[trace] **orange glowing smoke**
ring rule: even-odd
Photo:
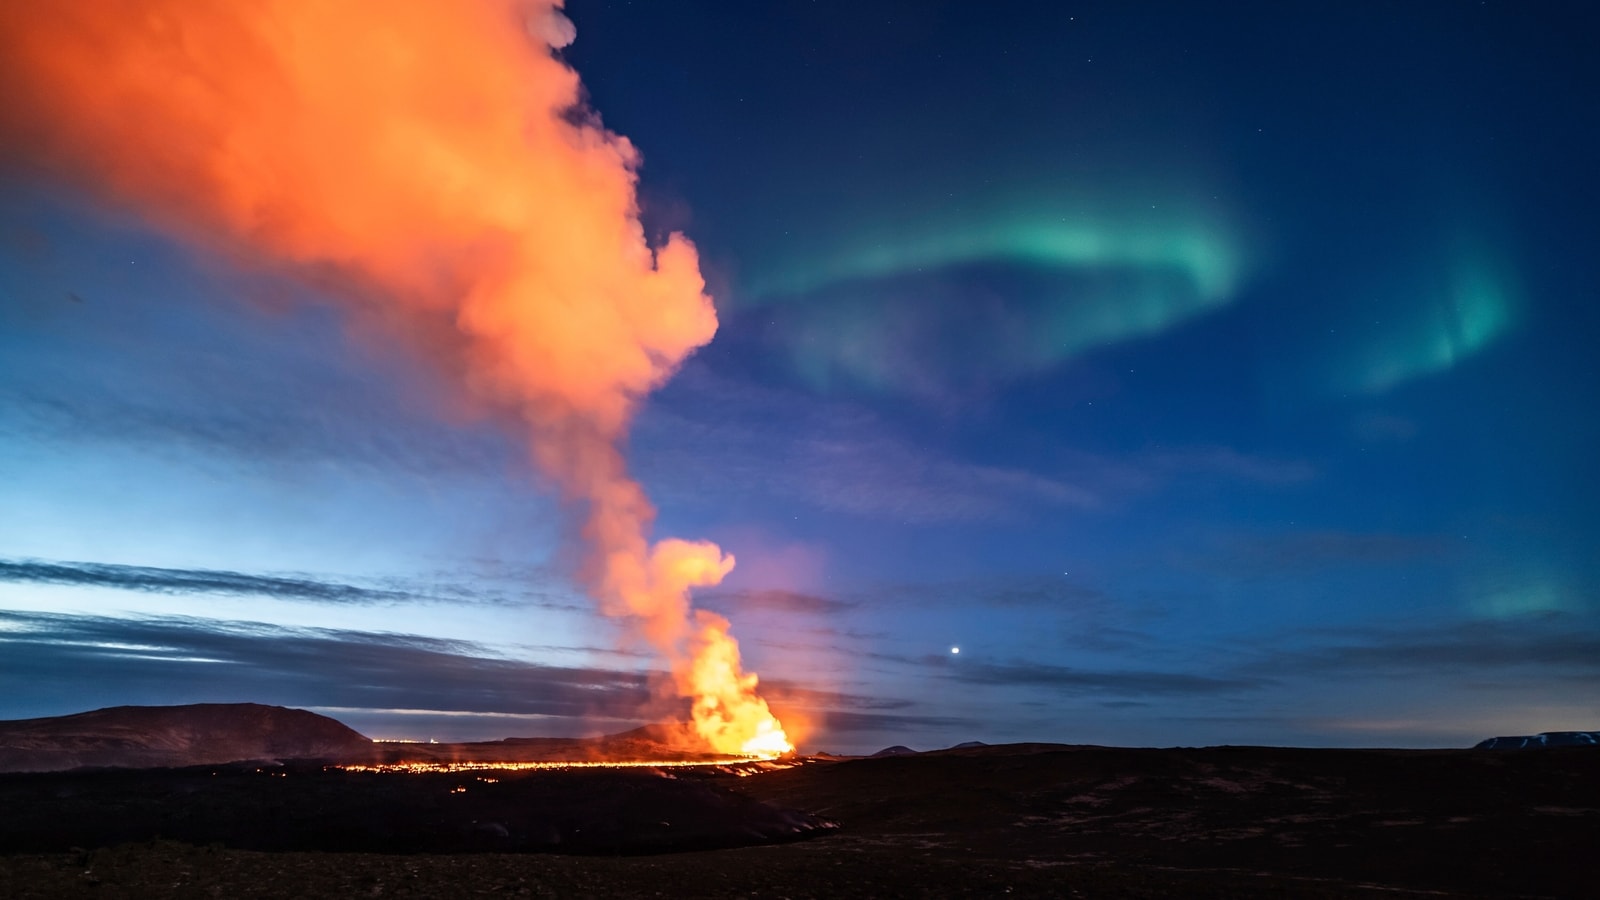
[[[679,233],[653,249],[638,220],[635,149],[582,106],[578,76],[551,51],[573,36],[556,0],[52,0],[0,4],[0,80],[7,88],[0,126],[6,152],[137,212],[204,250],[308,272],[369,313],[394,313],[465,359],[467,388],[494,404],[512,406],[526,422],[534,460],[579,509],[592,555],[585,576],[605,612],[628,621],[666,656],[681,694],[693,701],[697,729],[716,751],[776,753],[789,747],[720,617],[691,609],[688,589],[720,582],[734,562],[712,543],[648,539],[655,511],[628,471],[619,448],[638,402],[713,336],[718,323],[691,243]]]

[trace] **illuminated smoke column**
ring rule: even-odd
[[[400,318],[427,343],[460,357],[469,390],[525,419],[535,462],[581,511],[590,556],[584,576],[604,611],[629,623],[663,653],[707,743],[723,752],[785,750],[788,742],[742,667],[725,619],[690,607],[688,589],[720,582],[734,562],[712,543],[648,539],[655,510],[630,476],[619,448],[639,399],[666,380],[718,327],[691,242],[678,234],[652,249],[637,218],[635,149],[582,106],[578,76],[551,52],[574,35],[556,0],[410,0],[263,0],[235,3],[194,0],[59,0],[0,5],[0,70],[8,97],[0,118],[6,153],[123,206],[204,250],[308,273],[369,313]]]

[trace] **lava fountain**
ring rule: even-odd
[[[557,0],[260,0],[246,4],[189,0],[58,0],[0,4],[0,81],[10,88],[0,114],[0,151],[176,236],[203,254],[307,277],[380,335],[399,335],[457,380],[472,405],[506,411],[526,433],[532,459],[570,506],[588,548],[581,576],[600,608],[654,647],[692,711],[697,735],[711,751],[771,757],[791,744],[746,671],[726,618],[691,607],[690,590],[719,583],[735,561],[709,541],[651,540],[654,509],[628,470],[621,450],[637,405],[716,332],[717,320],[691,241],[676,233],[653,245],[641,225],[636,189],[639,154],[584,104],[578,77],[558,53],[575,35]]]

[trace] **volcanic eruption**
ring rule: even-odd
[[[428,353],[479,404],[512,412],[527,436],[531,459],[571,506],[588,550],[580,575],[600,609],[652,645],[671,671],[675,691],[691,703],[696,734],[715,752],[775,756],[791,746],[745,670],[726,618],[692,607],[689,590],[719,583],[735,560],[711,542],[650,538],[655,510],[628,470],[622,448],[638,403],[716,333],[717,319],[691,241],[676,232],[655,246],[645,237],[635,190],[640,156],[627,138],[607,130],[584,101],[578,76],[558,55],[574,34],[558,0],[479,0],[195,2],[191,0],[65,0],[0,6],[0,72],[10,89],[0,117],[0,141],[6,154],[136,214],[202,252],[308,277],[348,307],[353,321],[383,324]]]

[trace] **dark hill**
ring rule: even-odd
[[[872,754],[870,758],[875,758],[914,755],[919,752],[903,745],[895,745],[883,749]]]
[[[1550,732],[1533,735],[1496,737],[1487,739],[1476,745],[1475,749],[1486,750],[1515,750],[1542,749],[1558,747],[1600,747],[1600,730],[1586,732]]]
[[[174,767],[263,759],[347,758],[371,755],[372,742],[336,720],[303,710],[246,703],[173,706],[120,706],[66,716],[0,722],[0,772],[58,771],[82,767]]]

